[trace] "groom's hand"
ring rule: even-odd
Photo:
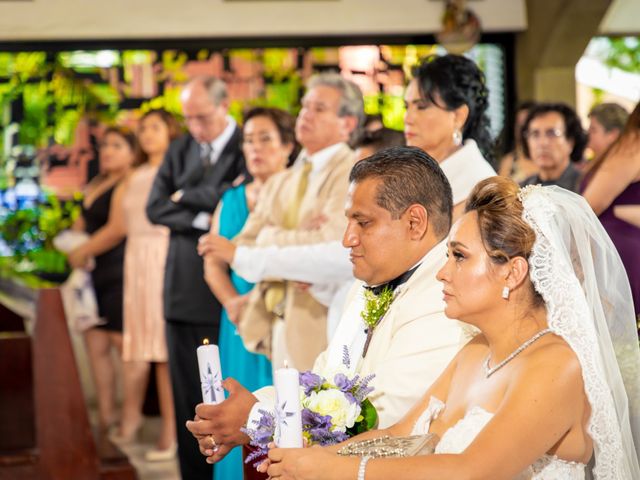
[[[222,383],[223,387],[229,392],[228,398],[220,404],[199,404],[196,408],[196,418],[192,421],[188,421],[186,425],[188,429],[199,442],[201,452],[208,457],[207,462],[214,463],[220,460],[235,446],[247,444],[250,440],[248,436],[240,431],[247,421],[252,407],[258,401],[253,394],[232,378],[227,378]],[[218,449],[214,448],[213,440]]]

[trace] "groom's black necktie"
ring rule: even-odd
[[[364,286],[364,288],[370,291],[377,296],[387,287],[393,291],[399,286],[407,282],[420,265],[420,264],[416,266],[393,279],[388,282],[379,285],[373,286]]]

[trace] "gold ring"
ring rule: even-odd
[[[211,442],[211,447],[214,448],[218,445],[217,444],[213,436],[214,435],[209,435],[209,438]]]

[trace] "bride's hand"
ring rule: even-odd
[[[316,446],[310,448],[294,449],[288,449],[274,448],[269,451],[269,459],[262,465],[268,464],[267,472],[270,478],[284,480],[322,480],[324,472],[330,469],[324,469],[335,456],[322,447]],[[317,468],[322,464],[323,468]]]
[[[262,473],[266,473],[269,466],[270,466],[271,462],[267,457],[261,464],[256,467],[257,471]],[[270,450],[276,448],[274,443],[272,442],[268,444],[268,449]]]
[[[258,471],[262,473],[266,473],[268,468],[271,463],[270,458],[266,458],[257,468],[257,472]],[[310,446],[308,441],[307,439],[303,437],[303,448],[307,448]],[[273,442],[268,444],[268,448],[271,450],[275,448],[276,448],[275,443],[274,444]]]

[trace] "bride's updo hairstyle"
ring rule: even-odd
[[[465,205],[465,213],[476,211],[480,235],[488,255],[495,264],[503,264],[515,257],[519,256],[528,260],[531,254],[536,237],[534,231],[523,218],[523,206],[518,197],[519,185],[507,177],[494,176],[481,181],[474,187]],[[535,291],[531,283],[532,294],[534,306],[541,306],[545,303],[539,293]]]

